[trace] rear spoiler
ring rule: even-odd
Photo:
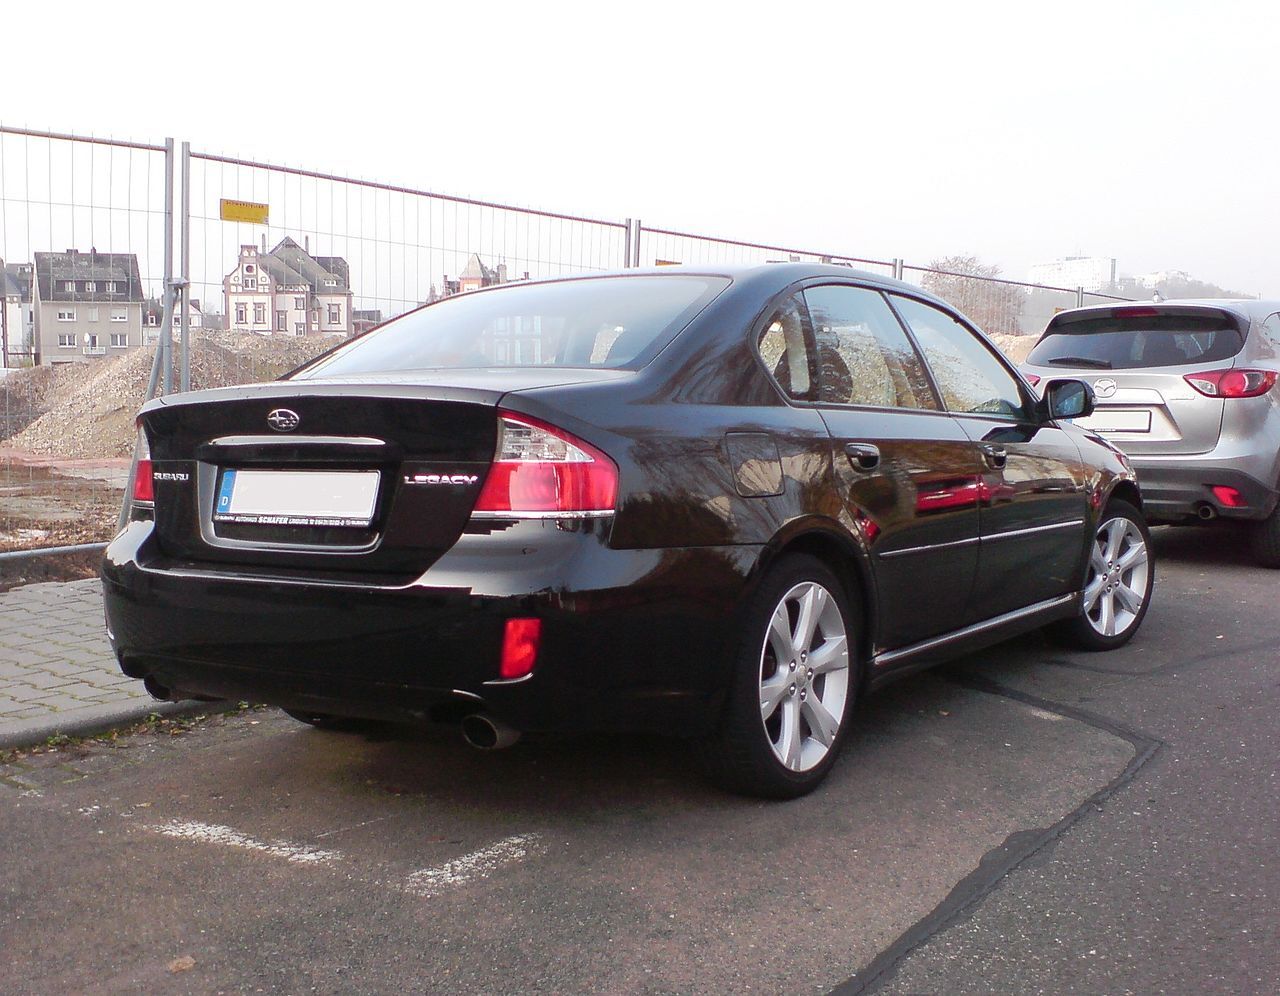
[[[1202,304],[1156,303],[1135,303],[1131,304],[1074,309],[1054,315],[1046,327],[1045,334],[1079,323],[1108,322],[1176,317],[1197,319],[1201,322],[1217,322],[1219,328],[1230,328],[1238,332],[1242,338],[1247,334],[1251,322],[1248,315],[1227,307]]]

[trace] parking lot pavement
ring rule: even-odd
[[[306,728],[271,710],[208,717],[183,736],[142,736],[18,757],[0,768],[0,831],[7,848],[0,874],[0,992],[75,990],[573,992],[1272,992],[1279,988],[1276,764],[1280,697],[1274,629],[1276,575],[1252,567],[1226,533],[1160,533],[1157,596],[1139,640],[1112,655],[1069,654],[1035,634],[901,683],[862,705],[856,734],[824,788],[800,801],[772,804],[721,795],[693,775],[681,744],[629,737],[528,739],[508,752],[475,753],[452,734],[331,733]]]
[[[34,584],[0,593],[0,748],[31,744],[59,734],[81,735],[118,725],[127,725],[154,712],[171,714],[184,706],[154,702],[139,683],[122,675],[110,650],[104,628],[100,582],[96,578],[70,582]]]

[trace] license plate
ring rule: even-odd
[[[348,472],[252,470],[227,468],[221,471],[215,498],[214,521],[269,525],[330,527],[367,527],[372,519],[380,477],[379,471]]]
[[[1150,432],[1151,424],[1151,412],[1141,410],[1097,409],[1090,417],[1074,419],[1074,424],[1102,433],[1113,432],[1134,432],[1139,433]]]

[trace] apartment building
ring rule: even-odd
[[[32,292],[33,330],[37,362],[42,365],[92,361],[110,355],[116,355],[142,345],[142,315],[145,301],[136,254],[87,252],[70,249],[61,253],[34,253]]]
[[[255,245],[241,245],[236,266],[223,280],[227,328],[232,331],[260,334],[315,335],[351,334],[353,330],[352,296],[348,263],[342,257],[312,256],[308,248],[287,237],[269,252]]]
[[[34,341],[33,337],[34,317],[32,302],[32,263],[6,263],[0,259],[0,367],[8,368],[30,366],[34,363]]]

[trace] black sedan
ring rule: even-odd
[[[860,694],[922,666],[1046,624],[1083,646],[1104,650],[1128,641],[1143,620],[1155,576],[1139,491],[1124,455],[1066,420],[1092,411],[1091,389],[1077,380],[1053,381],[1039,398],[975,328],[946,304],[912,286],[833,266],[777,264],[745,269],[669,268],[503,286],[453,297],[402,316],[324,355],[278,382],[165,397],[142,408],[131,495],[102,567],[109,634],[123,670],[159,697],[213,696],[269,702],[316,726],[357,718],[457,722],[477,746],[505,746],[525,731],[645,730],[689,738],[718,782],[738,791],[784,798],[811,790],[833,765]]]

